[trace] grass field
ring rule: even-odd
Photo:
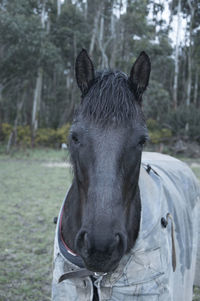
[[[19,152],[14,153],[10,156],[0,154],[0,301],[45,301],[50,300],[50,294],[52,271],[52,264],[53,244],[55,228],[53,221],[54,216],[57,216],[60,206],[71,181],[72,174],[70,168],[48,163],[56,162],[60,163],[68,161],[68,157],[66,152],[62,151],[48,150],[39,150]],[[200,179],[200,169],[199,162],[187,160],[193,167],[195,173]],[[195,300],[200,300],[197,296]]]
[[[0,260],[0,301],[24,301],[28,300],[33,301],[43,301],[50,300],[50,291],[52,268],[52,261],[53,243],[55,228],[55,224],[53,224],[53,217],[57,215],[61,204],[71,180],[71,173],[69,168],[53,167],[46,166],[47,162],[56,161],[62,162],[67,159],[67,155],[62,151],[57,152],[45,150],[37,151],[33,152],[17,153],[12,157],[0,155]]]

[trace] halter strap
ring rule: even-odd
[[[75,265],[81,268],[84,268],[85,266],[83,261],[81,257],[68,247],[66,243],[63,238],[61,229],[63,213],[64,209],[64,207],[65,201],[62,207],[58,222],[58,243],[60,250],[61,254],[69,261]]]

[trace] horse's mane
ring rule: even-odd
[[[117,124],[124,123],[135,120],[138,114],[144,119],[143,115],[136,100],[133,92],[130,87],[127,75],[119,71],[105,71],[97,73],[94,81],[85,96],[83,96],[81,104],[77,113],[86,118],[94,121],[97,123],[113,123]]]

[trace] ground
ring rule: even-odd
[[[63,199],[71,181],[72,175],[67,153],[66,151],[59,151],[44,149],[43,150],[25,151],[21,151],[8,156],[4,154],[0,154],[0,301],[45,301],[50,300],[50,293],[52,273],[52,263],[53,245],[55,226],[52,219],[57,215]],[[190,165],[200,180],[200,160],[194,160],[186,159],[187,163]],[[200,290],[195,288],[194,300],[200,300]]]

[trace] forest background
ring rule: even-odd
[[[59,148],[65,142],[74,111],[80,100],[80,93],[77,87],[74,75],[74,67],[76,56],[82,48],[87,49],[95,64],[96,69],[102,69],[109,68],[122,70],[128,74],[133,63],[141,51],[145,50],[151,58],[152,70],[149,87],[145,95],[143,105],[150,133],[151,143],[161,143],[173,145],[178,151],[185,148],[184,142],[192,141],[199,145],[200,141],[200,86],[199,82],[200,74],[200,0],[101,0],[6,0],[0,0],[0,142],[9,153],[13,145],[23,147],[31,147],[39,145],[55,147]]]

